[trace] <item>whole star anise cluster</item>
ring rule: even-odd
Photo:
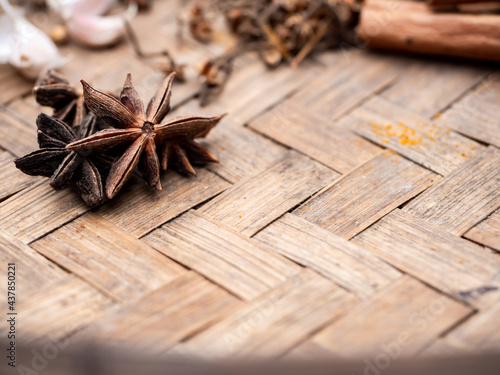
[[[175,73],[168,75],[146,108],[132,83],[131,75],[128,74],[122,91],[118,98],[94,88],[82,79],[83,95],[79,94],[62,75],[50,71],[35,90],[35,97],[40,104],[54,107],[53,117],[41,113],[37,119],[39,149],[15,161],[16,167],[27,174],[50,177],[50,184],[56,191],[72,185],[88,206],[100,205],[106,198],[112,199],[137,169],[149,185],[161,191],[160,172],[172,167],[182,174],[196,174],[193,166],[219,161],[207,149],[195,142],[195,138],[204,138],[223,116],[207,117],[189,116],[163,121],[170,109],[170,99]]]

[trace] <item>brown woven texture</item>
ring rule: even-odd
[[[88,341],[155,354],[181,354],[188,357],[221,358],[362,358],[381,369],[387,358],[500,351],[500,204],[500,71],[491,65],[385,55],[354,49],[317,54],[294,70],[285,66],[270,71],[252,54],[237,61],[234,73],[219,100],[202,109],[195,98],[198,88],[194,70],[188,84],[175,84],[173,91],[174,115],[229,113],[203,142],[221,161],[196,170],[198,176],[186,178],[169,171],[162,178],[163,191],[150,190],[139,178],[129,183],[114,200],[91,210],[71,190],[53,191],[46,179],[27,176],[16,170],[12,160],[37,148],[35,118],[40,111],[31,94],[32,86],[7,66],[0,67],[0,248],[2,291],[6,288],[7,261],[17,262],[19,340],[25,343],[70,342],[73,348]],[[81,77],[100,89],[118,90],[129,71],[143,97],[149,98],[164,76],[136,57],[127,43],[108,50],[90,51],[70,44],[62,50],[76,56],[62,71],[76,85]],[[157,1],[153,12],[138,15],[133,24],[146,52],[168,46],[179,62],[193,64],[220,52],[220,45],[200,45],[187,38],[181,46],[176,41],[176,2]],[[159,31],[157,38],[150,38],[152,28]]]

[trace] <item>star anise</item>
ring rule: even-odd
[[[35,99],[40,105],[52,107],[54,109],[53,116],[71,126],[79,125],[87,111],[82,94],[73,86],[69,82],[62,74],[58,73],[50,69],[42,79],[39,85],[34,88]]]
[[[38,130],[38,141],[40,149],[20,158],[15,160],[15,166],[26,174],[50,177],[50,185],[57,191],[73,185],[85,203],[91,207],[102,203],[104,196],[100,173],[92,161],[88,158],[66,148],[67,144],[91,134],[95,130],[96,118],[94,114],[90,113],[83,119],[82,123],[73,128],[55,118],[42,113],[37,118],[36,122]]]
[[[146,111],[143,103],[133,85],[130,74],[128,73],[119,101],[111,96],[95,89],[82,80],[85,101],[89,109],[101,118],[110,121],[117,128],[103,130],[89,137],[69,144],[67,148],[84,154],[93,153],[101,153],[109,149],[120,145],[127,147],[122,156],[116,159],[112,166],[106,181],[106,194],[110,199],[114,197],[123,185],[132,175],[135,168],[139,163],[141,173],[149,185],[161,191],[160,174],[160,168],[167,169],[169,161],[174,162],[173,166],[181,172],[188,173],[195,173],[190,163],[197,164],[218,160],[205,149],[194,142],[195,138],[205,137],[208,133],[220,120],[222,116],[208,118],[192,116],[176,118],[166,122],[161,122],[170,109],[170,101],[172,85],[176,73],[172,73],[165,80],[150,102]],[[160,150],[158,158],[157,148]]]

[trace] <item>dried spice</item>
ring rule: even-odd
[[[296,67],[313,52],[352,44],[355,39],[354,29],[358,21],[360,8],[357,1],[323,0],[214,0],[212,8],[219,14],[223,15],[230,31],[239,39],[236,48],[217,58],[210,60],[209,69],[202,69],[203,85],[201,92],[201,104],[205,105],[220,93],[231,72],[231,64],[236,56],[255,49],[264,63],[269,67],[273,68],[287,61],[291,66]],[[195,39],[205,42],[210,38],[200,38],[199,24],[206,24],[212,31],[212,27],[207,21],[202,8],[197,4],[192,10],[189,21],[191,33]]]
[[[73,86],[69,82],[63,75],[53,70],[49,70],[42,79],[39,85],[34,88],[35,99],[40,105],[52,107],[54,109],[53,116],[71,126],[78,125],[88,111],[84,103],[83,95]]]
[[[95,115],[91,113],[86,116],[81,123],[72,129],[60,120],[42,113],[38,117],[36,121],[38,132],[38,141],[40,149],[14,161],[16,167],[25,173],[31,175],[50,177],[50,184],[55,190],[60,190],[72,185],[87,205],[95,206],[103,202],[104,195],[100,172],[89,158],[66,148],[67,144],[82,138],[86,137],[94,132],[96,121]]]
[[[256,51],[262,50],[264,47],[262,42],[253,42],[241,46],[222,55],[204,62],[199,72],[201,80],[201,86],[199,94],[200,105],[204,106],[208,104],[221,93],[225,85],[229,78],[233,68],[233,62],[235,58],[243,53],[251,50]]]
[[[381,139],[383,143],[389,143],[389,139],[391,138],[395,141],[399,142],[403,146],[407,145],[411,146],[420,145],[423,139],[420,133],[414,129],[406,125],[402,121],[397,124],[381,124],[373,122],[370,124],[374,133],[388,138]],[[433,140],[433,137],[429,134],[429,139]]]
[[[189,25],[192,36],[198,41],[203,43],[207,43],[211,41],[213,34],[213,30],[211,24],[205,17],[203,9],[199,5],[195,5],[191,10],[191,13],[189,21]]]
[[[113,198],[137,167],[149,185],[161,190],[160,171],[171,167],[183,174],[196,174],[192,166],[219,161],[208,150],[194,141],[207,135],[223,116],[207,117],[192,116],[180,117],[164,122],[163,119],[170,110],[170,99],[175,73],[169,75],[149,103],[146,110],[128,74],[118,101],[115,96],[94,89],[83,80],[83,99],[63,76],[51,70],[35,91],[39,102],[53,107],[58,118],[40,114],[37,119],[39,149],[15,161],[16,167],[28,175],[39,175],[49,177],[51,186],[57,190],[73,186],[88,206],[95,206],[102,203],[106,197]],[[105,130],[97,131],[105,122],[109,124]],[[103,189],[103,179],[107,182]]]
[[[357,21],[357,12],[343,1],[313,0],[291,0],[287,1],[275,0],[248,2],[242,2],[239,12],[231,5],[231,1],[219,0],[224,14],[227,21],[234,33],[244,41],[266,40],[273,49],[281,53],[283,59],[296,65],[314,50],[322,50],[337,47],[343,42],[350,43],[352,38],[351,34]],[[239,19],[234,16],[241,13]]]
[[[81,154],[100,154],[118,146],[126,146],[125,152],[114,161],[107,178],[105,191],[109,198],[113,198],[131,176],[137,165],[142,175],[150,186],[161,189],[160,176],[160,168],[166,170],[170,162],[174,162],[172,166],[182,173],[194,173],[191,163],[196,164],[214,161],[218,161],[207,150],[194,142],[195,138],[205,137],[208,133],[220,120],[222,116],[206,118],[194,116],[177,118],[162,123],[163,119],[170,110],[170,98],[175,73],[171,73],[165,80],[145,110],[144,105],[133,85],[130,73],[127,77],[119,101],[107,94],[92,88],[89,84],[82,80],[85,101],[89,109],[101,118],[110,121],[115,128],[103,130],[83,139],[71,143],[66,147]]]
[[[69,41],[69,34],[68,30],[65,25],[58,24],[53,27],[50,31],[49,35],[51,39],[57,46],[61,46],[67,44]]]

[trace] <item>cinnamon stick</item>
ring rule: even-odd
[[[438,55],[454,56],[493,61],[500,61],[500,15],[478,15],[454,13],[434,13],[426,4],[409,1],[387,0],[366,0],[363,6],[358,27],[358,34],[369,47],[383,49]]]
[[[500,2],[499,0],[427,0],[427,3],[432,6],[438,7],[442,6],[459,5],[464,4],[483,3]]]

